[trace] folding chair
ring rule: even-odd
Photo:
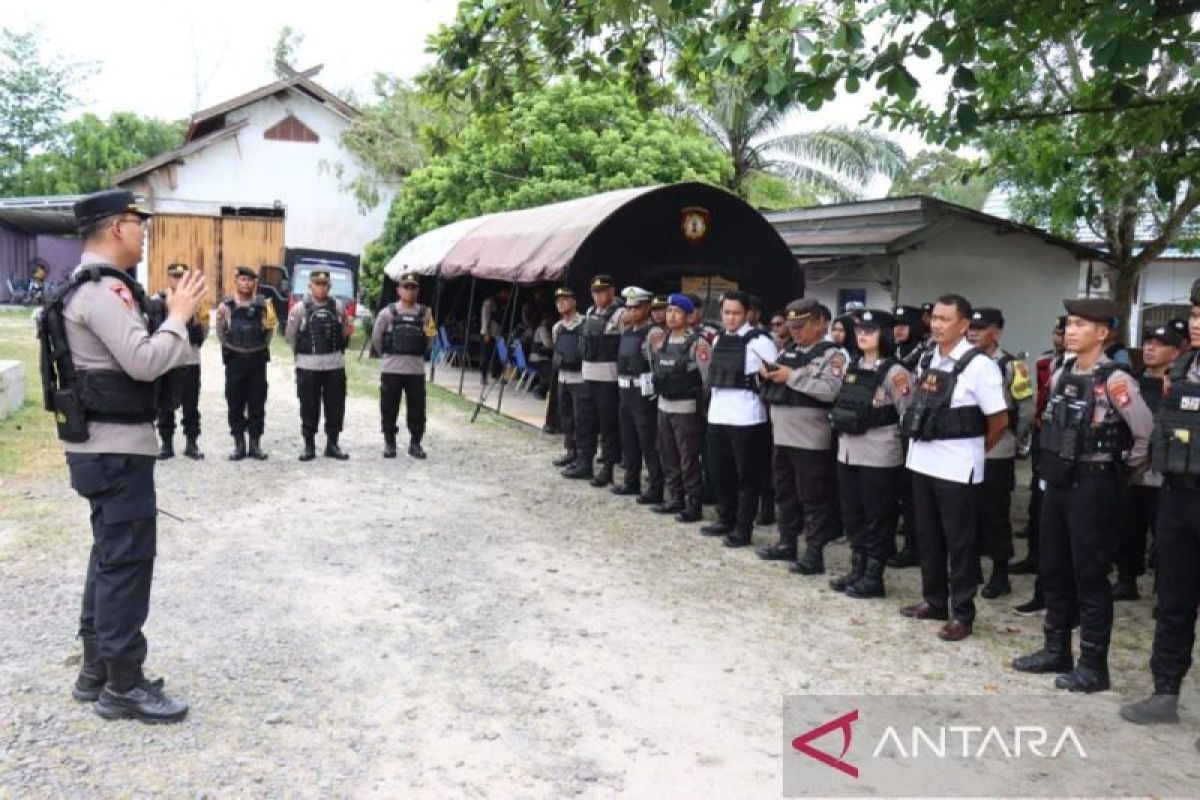
[[[457,345],[453,344],[447,331],[445,326],[439,326],[438,331],[438,343],[439,353],[443,359],[444,366],[460,366],[466,358],[467,350],[466,345]]]
[[[530,392],[541,379],[540,374],[530,366],[525,354],[522,342],[518,340],[514,345],[513,352],[515,369],[519,377],[516,387],[517,392]]]

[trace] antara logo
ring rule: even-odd
[[[852,740],[852,724],[858,720],[859,713],[856,709],[809,731],[793,739],[792,745],[795,750],[857,779],[859,775],[859,769],[844,759]],[[824,751],[814,748],[810,743],[835,730],[842,730],[842,746],[841,753],[835,757]]]

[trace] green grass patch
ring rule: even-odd
[[[0,476],[37,477],[63,468],[62,450],[57,438],[52,415],[43,409],[40,380],[38,342],[31,317],[31,310],[7,310],[0,312],[0,360],[17,360],[25,365],[25,400],[23,406],[14,414],[0,421]]]

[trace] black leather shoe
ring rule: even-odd
[[[1015,613],[1022,616],[1033,616],[1043,614],[1046,609],[1044,598],[1039,594],[1035,594],[1029,601],[1014,608]]]
[[[804,554],[789,568],[791,572],[805,576],[824,574],[825,570],[822,548],[811,545],[807,545]]]
[[[268,455],[261,448],[261,437],[257,436],[251,436],[249,440],[249,446],[247,452],[248,457],[260,461],[264,461],[268,459]]]
[[[682,500],[676,499],[668,502],[661,502],[651,507],[651,511],[658,514],[675,514],[683,511],[685,506]]]
[[[204,455],[198,446],[197,437],[189,436],[186,440],[184,455],[192,460],[204,460]]]
[[[552,464],[553,466],[561,468],[567,467],[573,464],[576,460],[576,453],[572,449],[557,458],[553,459]]]
[[[1135,601],[1140,599],[1140,595],[1135,577],[1126,575],[1119,575],[1112,588],[1112,601]]]
[[[904,547],[892,556],[887,562],[887,566],[894,569],[900,569],[913,567],[917,566],[919,562],[916,552],[907,543]]]
[[[1022,560],[1010,563],[1008,567],[1008,571],[1010,575],[1016,575],[1037,574],[1038,570],[1038,560],[1036,555],[1032,555]]]
[[[1002,596],[1009,595],[1012,591],[1010,582],[1006,573],[998,569],[994,570],[987,583],[979,593],[985,599],[996,599]]]
[[[184,703],[167,697],[160,682],[149,681],[144,678],[127,691],[115,692],[108,684],[101,691],[94,708],[98,716],[108,720],[127,719],[134,719],[151,724],[168,724],[182,721],[187,716],[188,706]]]
[[[174,452],[172,439],[168,437],[163,439],[159,452],[157,456],[157,460],[162,461],[173,458],[175,454]]]
[[[663,503],[663,494],[662,490],[656,491],[658,492],[652,491],[644,494],[640,494],[635,500],[636,503],[640,505],[657,505]]]
[[[244,435],[234,436],[235,448],[227,458],[231,461],[239,461],[244,459],[247,455],[246,444],[246,440]]]
[[[585,479],[590,481],[593,477],[593,471],[591,465],[584,461],[577,461],[569,466],[560,473],[564,478],[571,479]]]
[[[739,548],[749,546],[752,540],[751,536],[746,534],[731,534],[725,536],[722,541],[723,545],[728,548]]]
[[[700,533],[705,536],[715,537],[720,536],[725,536],[733,532],[734,528],[719,521],[700,528]]]
[[[775,524],[777,520],[774,510],[767,509],[767,510],[760,511],[755,520],[755,525],[762,527],[766,527]]]
[[[794,545],[781,542],[777,542],[760,548],[755,552],[760,559],[770,561],[791,561],[795,560],[797,553],[796,549]]]
[[[600,488],[609,485],[613,479],[613,467],[610,465],[603,465],[590,482],[593,487]]]
[[[420,443],[415,441],[411,441],[408,450],[408,456],[421,460],[425,459],[427,456]]]
[[[640,487],[636,485],[631,485],[624,483],[618,483],[620,484],[615,484],[610,487],[610,492],[615,495],[622,496],[627,496],[638,495],[640,492]]]
[[[680,523],[694,523],[703,520],[701,505],[698,501],[685,500],[685,506],[683,511],[675,515],[674,520]]]

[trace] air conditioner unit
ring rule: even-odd
[[[1108,266],[1101,263],[1092,262],[1081,264],[1080,272],[1079,291],[1079,296],[1092,296],[1105,297],[1110,296],[1112,291]]]

